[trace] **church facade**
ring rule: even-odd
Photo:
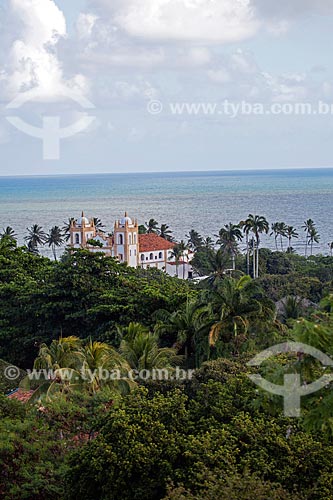
[[[103,252],[107,256],[116,258],[120,262],[135,268],[140,267],[145,269],[150,268],[155,268],[165,272],[172,276],[177,276],[182,279],[187,279],[192,277],[193,271],[190,263],[193,257],[193,253],[186,249],[181,257],[177,262],[174,255],[173,250],[176,244],[165,239],[154,233],[144,234],[139,234],[138,221],[130,218],[127,213],[120,219],[115,221],[113,235],[107,235],[97,230],[95,226],[93,217],[89,219],[82,213],[81,217],[72,220],[70,228],[70,246],[73,248],[84,248],[92,252]]]

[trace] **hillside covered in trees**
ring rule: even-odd
[[[109,258],[82,250],[67,252],[57,261],[47,259],[16,245],[11,236],[2,236],[0,243],[0,405],[1,423],[0,466],[0,496],[6,499],[135,499],[139,500],[180,499],[328,499],[333,497],[332,469],[333,445],[333,399],[330,385],[303,399],[301,418],[284,417],[282,398],[258,389],[247,375],[258,371],[269,380],[282,385],[285,373],[301,373],[303,383],[309,383],[322,375],[323,367],[309,355],[287,352],[271,358],[258,368],[248,366],[248,362],[263,349],[287,341],[303,342],[333,356],[332,328],[333,324],[333,258],[328,256],[302,256],[289,252],[258,249],[258,279],[247,274],[247,255],[235,254],[235,270],[230,273],[230,255],[206,245],[197,250],[195,263],[199,272],[207,277],[198,283],[173,278],[155,270],[132,269]],[[172,376],[167,379],[129,378],[125,374],[166,368]],[[32,381],[27,374],[32,368],[49,370],[53,377]],[[24,404],[9,396],[17,387],[32,394],[30,400]],[[121,379],[102,379],[99,369],[121,372]],[[6,378],[6,368],[12,365],[21,369],[14,380]],[[190,375],[181,380],[174,376],[179,368]]]

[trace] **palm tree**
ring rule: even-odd
[[[38,246],[44,244],[47,238],[47,234],[43,231],[42,227],[37,224],[34,224],[31,228],[27,228],[28,234],[25,238],[24,238],[27,243],[29,251],[33,253],[38,253]]]
[[[111,379],[102,375],[105,374],[111,374],[117,371],[122,375],[119,379],[116,378],[112,384],[114,389],[116,388],[121,393],[127,393],[131,385],[128,378],[130,367],[126,360],[111,346],[103,342],[93,341],[90,339],[84,347],[84,361],[82,367],[82,375],[84,380],[88,380],[89,391],[95,393],[104,387],[111,384]]]
[[[213,249],[214,247],[214,242],[212,238],[208,236],[209,237],[204,238],[202,243],[203,243],[204,248],[209,249]]]
[[[85,346],[80,338],[73,336],[52,341],[49,348],[45,343],[40,346],[39,354],[34,364],[34,370],[45,370],[43,379],[39,379],[42,383],[34,395],[34,399],[45,396],[50,398],[55,392],[71,392],[77,390],[85,390],[92,394],[105,387],[109,387],[121,393],[127,392],[132,383],[128,380],[128,376],[130,367],[117,351],[107,344],[90,340]],[[117,370],[121,374],[119,378],[110,376]],[[29,380],[25,380],[26,385]]]
[[[303,226],[302,227],[306,233],[306,237],[305,252],[305,257],[307,257],[307,249],[309,242],[310,232],[314,227],[315,229],[315,224],[313,220],[311,219],[309,219],[305,221]]]
[[[175,245],[170,254],[169,260],[171,261],[174,259],[176,266],[176,274],[178,278],[178,273],[179,265],[181,258],[181,251],[179,247],[179,245]]]
[[[2,231],[1,236],[2,237],[6,236],[11,238],[15,240],[17,238],[17,234],[16,236],[15,232],[11,226],[8,226]]]
[[[284,321],[286,321],[289,319],[298,319],[302,314],[304,312],[303,299],[297,296],[288,296],[281,300],[281,304],[282,308],[281,315],[282,316]]]
[[[70,336],[65,338],[61,337],[57,340],[53,340],[49,347],[45,344],[41,344],[38,355],[34,363],[34,368],[38,370],[46,369],[47,370],[56,370],[62,368],[72,368],[77,369],[82,365],[84,358],[82,350],[82,342],[78,337]]]
[[[104,229],[105,227],[100,218],[94,218],[93,221],[94,221],[94,225],[97,231],[101,233],[105,233]]]
[[[188,243],[188,247],[195,251],[196,251],[201,247],[203,246],[204,242],[202,237],[198,232],[193,229],[192,229],[186,237],[188,240],[187,245]]]
[[[333,254],[333,242],[332,242],[328,243],[328,244],[330,251],[330,255],[332,258]]]
[[[188,247],[186,243],[185,243],[182,239],[178,245],[177,245],[179,249],[180,255],[181,259],[182,257],[183,267],[183,279],[185,279],[185,266],[186,262],[185,261],[185,257],[187,256],[186,252],[188,249]]]
[[[277,241],[279,234],[279,223],[277,222],[273,223],[272,222],[271,228],[272,232],[270,234],[271,237],[274,234],[275,243],[276,251],[278,251]]]
[[[286,233],[287,238],[288,236],[288,250],[290,253],[292,248],[291,244],[292,238],[298,239],[299,235],[296,230],[293,226],[287,226]]]
[[[158,223],[155,219],[151,218],[148,223],[145,223],[147,229],[147,233],[153,233],[157,234],[158,232]]]
[[[270,234],[271,237],[274,234],[276,250],[278,251],[277,240],[278,236],[280,238],[281,251],[283,251],[283,240],[282,238],[287,236],[287,225],[283,222],[276,222],[271,225],[272,232]]]
[[[238,241],[241,241],[243,237],[241,230],[238,225],[230,223],[226,225],[225,224],[224,228],[220,229],[217,242],[225,252],[231,256],[232,262],[232,269],[235,270],[235,257],[237,253],[238,247]]]
[[[17,243],[15,239],[11,237],[6,235],[2,235],[0,239],[0,252],[3,254],[7,252],[15,249],[17,245]]]
[[[159,230],[158,231],[160,236],[166,240],[168,241],[172,241],[173,239],[171,235],[172,235],[172,232],[167,224],[162,224]]]
[[[154,331],[160,335],[166,335],[168,340],[168,344],[173,344],[173,347],[177,347],[180,352],[184,351],[185,360],[187,360],[194,354],[196,354],[196,366],[199,366],[198,351],[197,341],[201,333],[209,327],[209,319],[210,308],[196,301],[188,299],[185,305],[178,310],[171,313],[165,310],[160,310],[155,313],[154,317],[157,321]]]
[[[311,257],[313,254],[313,244],[315,243],[319,243],[320,239],[320,237],[315,227],[312,227],[309,232],[308,235],[308,243],[311,247]]]
[[[284,222],[280,222],[282,223],[279,223],[279,229],[280,241],[281,249],[282,253],[284,251],[283,242],[283,238],[286,237],[287,237],[287,226]]]
[[[260,238],[260,234],[265,233],[267,234],[269,230],[269,226],[268,222],[265,217],[262,216],[249,214],[248,218],[245,222],[245,227],[250,229],[253,233],[255,237],[255,245],[253,249],[254,269],[254,278],[259,278],[259,252]]]
[[[212,250],[208,253],[207,258],[206,268],[206,273],[209,274],[208,284],[211,286],[215,286],[215,284],[225,277],[226,271],[228,267],[229,257],[224,250],[221,248],[216,252]]]
[[[16,238],[17,236],[12,228],[13,227],[7,226],[0,235],[1,249],[13,249],[17,246],[17,242]]]
[[[63,222],[64,225],[62,229],[64,236],[65,241],[69,241],[70,237],[70,229],[72,224],[75,219],[73,217],[71,218],[70,218],[66,221]]]
[[[46,238],[45,243],[47,243],[52,249],[54,260],[57,260],[56,253],[56,247],[58,247],[62,245],[64,241],[61,229],[57,226],[53,226],[55,227],[52,227],[49,233]]]
[[[253,281],[249,276],[244,276],[238,280],[227,278],[221,281],[219,286],[211,295],[211,303],[213,311],[216,315],[216,319],[210,330],[209,337],[209,342],[211,346],[215,345],[219,338],[225,343],[232,341],[237,344],[239,334],[244,341],[252,323],[254,325],[259,321],[269,321],[275,319],[275,305],[270,301],[265,301],[261,295],[257,282]]]
[[[249,236],[252,226],[251,222],[248,218],[246,221],[240,221],[238,225],[243,231],[245,235],[246,239],[246,252],[247,258],[246,256],[247,266],[247,275],[251,274],[250,273],[250,253]]]
[[[159,347],[157,334],[152,334],[142,325],[138,323],[130,323],[123,333],[123,339],[121,342],[119,350],[122,356],[128,363],[132,369],[141,370],[148,370],[164,368],[171,368],[180,363],[181,357],[177,355],[176,349],[172,348],[163,348]]]

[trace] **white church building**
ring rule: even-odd
[[[107,256],[116,258],[120,262],[135,268],[140,267],[145,269],[150,268],[156,268],[167,273],[169,276],[177,276],[182,279],[193,278],[193,271],[190,263],[193,257],[193,253],[186,249],[177,263],[173,251],[177,243],[169,241],[154,233],[143,234],[139,234],[138,221],[130,218],[126,212],[122,219],[115,221],[113,234],[108,236],[96,229],[93,218],[89,219],[82,213],[81,217],[72,220],[70,228],[70,246],[73,248],[83,248],[93,252],[102,252]]]

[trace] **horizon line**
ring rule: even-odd
[[[161,171],[155,170],[149,171],[128,171],[104,172],[66,173],[44,174],[8,174],[0,175],[0,178],[12,178],[16,177],[19,178],[42,177],[54,177],[77,176],[91,176],[114,175],[126,175],[137,174],[141,175],[152,174],[167,174],[171,173],[175,174],[196,173],[213,173],[226,172],[230,173],[235,172],[251,172],[288,171],[311,170],[332,170],[333,166],[328,166],[321,167],[285,167],[271,168],[229,169],[198,170],[165,170]]]

